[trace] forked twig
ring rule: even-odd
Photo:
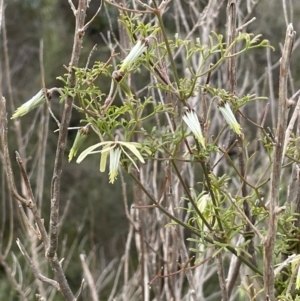
[[[0,100],[0,124],[2,128],[1,142],[3,150],[4,161],[6,172],[8,184],[12,195],[19,201],[25,205],[27,206],[29,205],[29,201],[21,196],[19,194],[17,191],[13,175],[11,163],[9,155],[8,144],[7,134],[7,130],[6,101],[4,97]]]
[[[48,246],[48,238],[44,223],[41,218],[37,209],[30,183],[21,158],[18,152],[16,152],[16,159],[18,164],[20,168],[23,179],[26,186],[27,192],[29,197],[28,204],[27,206],[30,208],[34,216],[36,222],[44,244],[45,250]]]
[[[87,264],[85,259],[85,255],[84,254],[80,254],[80,256],[79,256],[81,261],[83,270],[87,284],[90,290],[91,296],[91,300],[94,301],[99,301],[96,288],[95,283],[89,268]]]
[[[75,296],[75,301],[77,301],[79,298],[81,294],[86,283],[84,279],[82,279],[80,287],[78,291]]]
[[[237,210],[242,216],[246,221],[247,223],[257,235],[260,238],[261,242],[264,242],[264,237],[252,223],[243,211],[243,210],[240,209],[236,201],[226,189],[223,189],[227,196],[230,200]]]
[[[31,269],[34,274],[36,278],[45,283],[54,287],[58,290],[60,290],[60,287],[58,282],[52,279],[46,277],[40,274],[38,270],[35,266],[32,260],[27,253],[25,248],[18,238],[16,241],[16,242],[19,248],[27,263]]]
[[[199,263],[190,267],[188,267],[192,260],[194,260],[194,256],[192,256],[188,261],[181,265],[179,265],[180,269],[174,272],[164,275],[162,275],[162,267],[158,272],[151,280],[148,284],[149,287],[152,287],[151,286],[156,279],[159,279],[168,278],[181,273],[187,270],[193,270],[204,264],[206,262],[212,258],[212,256],[210,256],[205,259]]]
[[[94,15],[91,19],[91,20],[87,22],[81,30],[82,32],[86,31],[86,30],[89,26],[94,20],[96,18],[100,11],[102,7],[103,2],[101,1],[100,1],[101,3],[98,9]]]

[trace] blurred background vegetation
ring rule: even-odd
[[[99,173],[97,157],[92,157],[79,165],[74,161],[68,164],[66,154],[61,194],[62,212],[69,199],[70,204],[60,237],[66,248],[70,248],[74,242],[79,246],[73,255],[74,259],[67,269],[66,274],[73,290],[78,289],[82,276],[82,269],[78,257],[80,253],[93,251],[99,253],[99,262],[95,262],[93,266],[106,265],[113,259],[123,254],[126,237],[128,230],[128,221],[124,212],[121,186],[119,180],[113,185],[109,184],[107,174]],[[41,39],[44,46],[45,85],[49,88],[62,84],[55,78],[67,72],[63,65],[68,65],[72,48],[74,28],[74,18],[67,0],[6,0],[5,16],[7,40],[12,88],[12,93],[16,106],[20,105],[37,92],[42,87],[39,57]],[[251,24],[248,29],[256,34],[262,34],[276,49],[271,55],[272,65],[280,59],[280,45],[284,40],[286,26],[281,1],[260,0],[254,13],[249,18],[256,17],[256,21]],[[80,67],[85,66],[89,53],[96,43],[97,47],[92,56],[92,60],[106,61],[111,53],[100,34],[106,35],[111,28],[118,39],[117,9],[110,7],[106,7],[112,17],[110,25],[104,7],[85,34],[83,51],[81,56]],[[50,133],[47,145],[46,169],[42,213],[46,226],[49,222],[50,188],[54,156],[56,149],[57,133],[52,132],[58,127],[54,121],[50,119],[49,129]],[[259,77],[265,70],[267,64],[265,52],[259,50],[257,55],[249,56],[249,61],[243,62],[251,67],[253,78]],[[37,137],[32,134],[27,149],[27,169],[30,173],[33,169],[31,156],[37,148]],[[224,3],[215,31],[219,33],[225,33],[226,12],[226,3]],[[292,0],[294,7],[294,27],[296,31],[300,32],[300,1]],[[175,27],[172,22],[173,14],[171,9],[164,16],[167,29],[171,35],[175,34]],[[4,292],[8,293],[9,288],[5,274],[0,267],[0,297]],[[52,98],[52,108],[56,116],[60,116],[63,105],[59,103],[58,94]],[[35,115],[33,111],[20,120],[23,129],[29,128]],[[91,18],[99,7],[100,1],[93,0],[88,10],[87,21]],[[10,132],[9,140],[12,159],[16,148],[16,137]],[[74,110],[70,126],[78,126],[81,118]],[[276,75],[279,71],[277,66],[274,70],[274,93],[277,98],[278,79]],[[68,138],[67,152],[71,147],[75,136],[75,131],[71,131]],[[293,72],[293,79],[295,86],[299,86],[300,80],[299,67],[297,73]],[[8,98],[7,81],[3,75],[3,95]],[[189,1],[181,1],[187,17],[189,14]],[[292,63],[297,64],[300,59],[300,51],[292,56]],[[247,7],[239,0],[239,8],[247,16]],[[110,84],[101,82],[100,86],[106,94]],[[15,237],[22,235],[20,228],[15,226]],[[2,69],[5,64],[3,46],[2,42]],[[97,137],[93,136],[89,138],[89,144],[93,144]],[[131,262],[134,266],[136,259],[133,253]],[[15,176],[19,178],[18,169],[15,167]],[[79,224],[84,228],[78,235]],[[201,0],[201,5],[205,6],[207,1]],[[138,87],[143,85],[142,81],[137,83]],[[266,87],[265,97],[269,95]],[[130,184],[127,186],[130,195]],[[19,221],[16,215],[16,226]],[[13,112],[9,111],[9,117]],[[133,202],[129,196],[129,202]]]

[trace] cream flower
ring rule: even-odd
[[[195,137],[201,145],[202,145],[204,149],[206,148],[205,144],[205,140],[203,136],[200,123],[197,115],[195,111],[186,107],[183,108],[182,118]]]
[[[218,107],[221,112],[227,123],[230,127],[236,134],[240,136],[242,135],[241,128],[240,124],[237,121],[230,107],[229,103],[225,100],[223,100],[221,99],[218,104]]]
[[[208,223],[211,223],[212,219],[212,211],[213,207],[212,206],[212,202],[211,198],[209,194],[203,193],[199,198],[197,201],[197,206],[199,210],[202,214],[205,219],[206,219]],[[203,220],[199,217],[197,217],[197,222],[199,226],[200,229],[203,229]]]
[[[139,160],[140,162],[145,163],[145,162],[141,154],[138,150],[138,148],[141,148],[141,144],[134,142],[110,141],[106,141],[104,142],[98,143],[88,148],[80,154],[76,162],[79,163],[88,155],[96,153],[101,153],[100,166],[100,172],[104,172],[106,167],[107,157],[110,156],[109,173],[109,182],[113,184],[118,174],[118,169],[120,158],[122,153],[130,160],[137,170],[139,170],[136,164],[131,156],[126,152],[125,148],[129,149]],[[95,151],[96,148],[103,146],[102,150]]]
[[[77,155],[77,153],[82,145],[86,139],[89,133],[89,131],[88,126],[84,126],[86,127],[81,127],[77,132],[73,145],[69,153],[68,159],[70,163],[71,159]]]
[[[46,97],[49,99],[51,99],[51,94],[47,92],[49,91],[46,89],[41,89],[38,93],[29,100],[19,107],[12,116],[11,119],[14,119],[25,115],[32,110],[42,104],[46,102]]]
[[[133,47],[129,53],[125,58],[123,61],[121,66],[119,72],[123,72],[129,69],[134,62],[143,54],[148,47],[149,45],[149,40],[145,38],[141,38],[143,39],[138,40],[134,47]]]

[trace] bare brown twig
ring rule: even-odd
[[[30,199],[28,201],[27,206],[29,207],[33,214],[35,220],[38,226],[39,232],[40,232],[45,249],[48,247],[48,238],[46,230],[44,226],[44,224],[41,218],[35,202],[34,197],[29,180],[26,172],[21,158],[18,152],[16,152],[16,158],[17,162],[19,165],[24,182],[26,186],[28,195]]]
[[[228,301],[228,293],[226,285],[224,270],[223,265],[222,254],[220,251],[216,256],[217,269],[218,279],[219,277],[219,282],[222,294],[222,300],[224,301]]]
[[[93,301],[97,301],[99,300],[98,297],[95,284],[92,275],[88,266],[86,262],[85,256],[84,254],[80,254],[80,259],[82,264],[83,270],[87,284],[90,290],[91,294],[91,300]]]
[[[62,293],[67,300],[73,301],[74,297],[66,279],[64,272],[56,254],[58,239],[59,210],[60,194],[60,189],[62,170],[64,152],[66,147],[66,139],[72,111],[73,97],[67,94],[66,98],[60,128],[56,154],[51,189],[51,211],[50,216],[49,239],[49,244],[46,251],[46,255],[56,276],[58,282]],[[75,82],[76,80],[74,66],[78,66],[79,58],[81,50],[84,33],[83,29],[86,15],[87,4],[87,0],[79,0],[76,12],[71,0],[69,2],[76,17],[76,23],[73,47],[71,59],[68,70],[69,74],[69,87],[71,88],[75,86]]]
[[[151,280],[148,284],[151,288],[151,286],[156,279],[159,279],[168,278],[181,273],[187,270],[193,270],[197,268],[205,263],[211,259],[212,257],[210,256],[205,259],[199,263],[195,265],[189,267],[188,265],[190,264],[193,259],[194,261],[194,256],[188,260],[188,261],[178,267],[180,267],[180,269],[174,272],[164,275],[162,275],[162,270],[161,268],[158,272]]]
[[[12,285],[13,289],[17,291],[20,296],[20,298],[22,301],[26,301],[28,300],[25,295],[21,287],[13,275],[13,272],[3,257],[1,253],[0,255],[0,263],[1,265],[4,269],[7,276],[9,280]]]
[[[231,45],[237,35],[236,20],[237,5],[235,0],[228,0],[228,42],[227,40],[228,45]],[[247,178],[246,171],[244,154],[243,145],[243,137],[239,136],[238,139],[238,153],[239,173],[242,179],[241,186],[242,196],[245,197],[247,196],[247,188],[246,184]],[[228,73],[229,79],[230,91],[234,96],[237,93],[236,88],[237,84],[236,71],[236,57],[232,57],[228,59]],[[245,215],[249,221],[251,221],[251,217],[249,204],[246,198],[243,203],[243,207]],[[255,265],[255,260],[253,240],[251,240],[248,246],[248,251],[251,255],[250,261]],[[228,280],[228,287],[232,288],[236,278],[232,278]],[[236,52],[236,46],[234,45],[230,53],[233,54]],[[250,230],[250,226],[251,225],[247,224],[245,231],[247,232]],[[240,122],[240,116],[237,116],[237,121]],[[237,278],[237,273],[231,275]],[[229,295],[228,296],[229,298],[231,291],[228,291]]]
[[[71,118],[73,99],[69,94],[66,98],[59,134],[52,181],[51,194],[51,210],[49,234],[49,247],[47,250],[47,256],[51,262],[55,256],[58,240],[58,233],[57,229],[59,221],[59,212],[60,190],[61,177],[64,152],[66,147],[66,141],[69,123]],[[81,50],[84,33],[82,30],[86,15],[87,4],[86,0],[80,0],[76,12],[76,25],[74,37],[73,49],[71,59],[68,70],[69,70],[69,87],[71,88],[75,86],[75,70],[71,67],[78,66],[79,57]]]
[[[29,205],[29,201],[19,195],[17,191],[12,171],[11,163],[9,155],[8,145],[7,134],[7,122],[6,101],[3,96],[0,102],[0,114],[1,114],[0,118],[1,122],[0,123],[2,127],[2,131],[1,140],[3,152],[4,160],[6,171],[7,179],[10,191],[15,198],[22,203],[27,206]]]
[[[279,204],[279,190],[281,174],[283,149],[284,145],[285,132],[287,117],[287,79],[293,45],[295,38],[295,32],[292,25],[290,24],[287,29],[286,36],[280,66],[279,91],[278,116],[276,138],[276,143],[274,151],[271,182],[271,186],[269,210],[268,232],[267,233],[264,245],[264,285],[266,298],[271,301],[275,301],[274,272],[274,247],[277,228],[277,224],[276,209]]]

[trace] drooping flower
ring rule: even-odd
[[[101,153],[100,166],[100,172],[104,172],[106,167],[107,157],[110,156],[109,173],[109,182],[113,184],[118,174],[118,170],[120,159],[122,153],[130,160],[137,170],[139,170],[131,155],[129,155],[125,148],[129,149],[139,160],[140,162],[145,163],[145,162],[141,154],[138,150],[138,148],[141,148],[141,144],[134,142],[110,141],[104,141],[106,142],[101,142],[94,145],[88,148],[80,154],[76,162],[79,163],[88,155],[96,153]],[[102,150],[94,150],[102,146],[103,146]]]
[[[110,183],[113,183],[117,177],[120,158],[121,156],[122,150],[120,147],[116,147],[109,150],[110,159],[109,168],[109,175]],[[100,167],[101,165],[100,171],[104,173],[105,169],[107,154],[104,158],[104,153],[102,153]],[[108,152],[105,153],[108,154]]]
[[[77,155],[77,153],[82,145],[86,139],[89,133],[89,131],[88,126],[84,126],[86,127],[81,127],[77,132],[73,145],[69,153],[69,154],[68,158],[69,162]]]
[[[29,112],[35,108],[39,106],[47,101],[47,97],[49,99],[51,99],[51,94],[50,92],[49,94],[47,89],[41,89],[38,93],[29,100],[19,107],[12,116],[11,119],[14,119],[25,115]]]
[[[230,107],[229,103],[225,100],[223,100],[221,99],[218,103],[218,107],[221,112],[227,123],[230,127],[236,134],[240,136],[242,135],[241,128],[240,124],[237,121]]]
[[[208,223],[211,223],[212,219],[212,201],[210,195],[206,193],[202,193],[196,202],[197,202],[197,206],[199,210]],[[203,220],[199,217],[197,217],[197,222],[201,230],[202,228],[203,230]]]
[[[185,107],[183,109],[182,118],[195,137],[198,141],[204,148],[205,149],[206,148],[205,144],[205,140],[203,136],[200,123],[197,115],[196,112],[192,109]]]
[[[149,40],[146,38],[141,38],[143,39],[139,39],[135,45],[128,54],[123,61],[121,66],[119,72],[123,72],[129,69],[134,62],[143,54],[148,47],[149,45]]]

